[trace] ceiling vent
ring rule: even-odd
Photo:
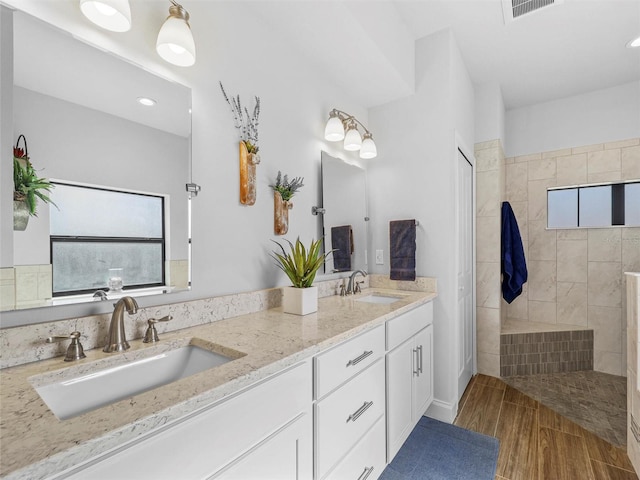
[[[502,4],[505,24],[538,10],[542,9],[542,8],[560,4],[564,2],[564,0],[502,0]]]

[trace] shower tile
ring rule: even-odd
[[[640,228],[633,228],[626,228],[622,229],[622,235],[621,239],[622,249],[622,272],[640,272]]]
[[[589,328],[592,328],[594,332],[594,351],[600,351],[611,352],[621,354],[622,350],[622,321],[621,308],[613,307],[608,307],[590,306],[588,309],[588,318]]]
[[[559,282],[573,282],[586,283],[588,274],[588,240],[562,240],[558,239],[557,244],[557,278]]]
[[[556,186],[567,186],[587,183],[587,156],[586,152],[581,154],[571,155],[559,157],[556,160],[557,164],[556,171]]]
[[[528,181],[534,180],[551,179],[555,181],[556,175],[556,158],[546,158],[539,160],[535,160],[528,162]]]
[[[606,150],[589,152],[587,156],[587,169],[588,175],[610,172],[621,172],[621,153],[620,149],[612,149],[610,150]]]
[[[622,295],[621,291],[622,287],[621,266],[621,262],[588,262],[588,305],[599,306],[621,307],[621,303]]]
[[[618,228],[605,228],[601,229],[588,229],[588,261],[618,262],[622,260],[621,236],[622,229]]]
[[[500,262],[501,251],[500,250],[500,217],[497,216],[493,217],[478,217],[476,223],[477,238],[476,257],[476,262]]]
[[[528,223],[529,241],[529,253],[528,260],[556,260],[556,230],[546,230],[546,221],[535,220]]]
[[[511,202],[521,201],[526,202],[528,199],[528,170],[527,163],[514,163],[505,165],[505,175],[506,179],[505,186],[505,190],[506,198]]]
[[[475,151],[476,167],[477,172],[489,171],[493,171],[498,170],[499,162],[499,158],[498,151],[497,146],[487,148],[483,148]]]
[[[556,261],[530,261],[528,266],[529,274],[529,287],[528,294],[529,300],[545,301],[552,302],[556,301]]]
[[[499,336],[500,328],[500,313],[498,309],[478,307],[477,310],[477,350],[482,352],[496,354],[500,352]]]
[[[624,140],[613,142],[605,143],[604,148],[605,150],[621,148],[633,146],[640,145],[640,138],[633,138],[631,139]]]
[[[565,230],[559,229],[561,230],[557,230],[557,240],[588,240],[588,233],[586,229],[569,229]]]
[[[543,180],[533,180],[528,181],[528,219],[530,223],[533,220],[541,220],[546,222],[547,204],[547,188],[554,186],[555,182],[554,180],[545,179]]]
[[[580,325],[587,326],[587,287],[586,283],[561,282],[557,282],[557,322],[563,324]]]
[[[501,295],[500,288],[500,264],[497,262],[477,262],[476,294],[477,298],[476,302],[478,306],[492,308],[499,308]]]
[[[551,302],[529,301],[529,320],[534,322],[549,323],[553,324],[557,323],[556,312],[556,302]]]
[[[621,159],[622,179],[627,180],[637,179],[640,178],[640,146],[631,146],[633,147],[621,148]]]
[[[476,212],[478,217],[485,216],[500,216],[499,180],[499,176],[496,171],[488,171],[486,172],[478,172],[476,176],[477,191],[476,196],[477,203]]]
[[[551,158],[562,157],[566,156],[571,155],[571,148],[564,148],[566,149],[562,149],[551,151],[543,152],[542,155],[542,159]]]
[[[506,306],[507,319],[528,320],[528,284],[523,285],[523,291],[511,304],[503,303],[507,305]]]
[[[598,371],[615,375],[622,375],[622,363],[621,354],[617,353],[600,351],[594,351],[594,369]]]

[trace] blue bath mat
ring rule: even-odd
[[[426,417],[422,417],[393,460],[382,473],[380,480],[494,480],[496,471],[499,443],[496,438],[484,435]]]

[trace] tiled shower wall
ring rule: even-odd
[[[529,270],[529,278],[522,295],[511,304],[500,301],[508,319],[583,326],[594,330],[594,370],[619,375],[626,375],[626,311],[624,281],[624,271],[640,271],[640,228],[613,228],[558,230],[546,230],[546,188],[551,187],[636,179],[640,179],[640,139],[636,138],[623,141],[577,147],[505,159],[505,199],[511,203],[520,228]],[[478,260],[480,260],[482,237],[492,238],[480,228],[480,218],[478,218]],[[483,290],[480,262],[478,264],[478,292]],[[478,197],[480,194],[480,173],[478,168]],[[481,308],[479,303],[478,324],[480,329]],[[499,226],[496,234],[499,246]],[[499,292],[499,278],[496,283]]]
[[[500,377],[500,346],[501,314],[500,263],[500,231],[501,215],[500,208],[505,189],[505,158],[500,139],[476,144],[474,150],[476,161],[476,309],[477,359],[478,373]]]

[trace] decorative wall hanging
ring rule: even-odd
[[[229,98],[226,93],[221,82],[219,82],[224,97],[231,108],[234,119],[234,124],[238,131],[240,139],[239,151],[240,163],[240,202],[244,205],[254,205],[256,198],[256,165],[260,163],[258,140],[258,129],[260,109],[260,98],[255,96],[255,104],[251,115],[248,109],[242,106],[239,95]]]
[[[13,167],[14,189],[13,197],[14,209],[14,230],[21,231],[25,231],[30,216],[37,216],[37,203],[39,197],[43,202],[55,205],[47,195],[54,186],[45,178],[39,178],[29,159],[26,139],[24,135],[20,135],[13,150]],[[19,147],[22,139],[25,148]]]
[[[280,170],[278,173],[275,184],[270,185],[274,191],[274,231],[276,235],[285,235],[288,231],[289,220],[288,217],[288,211],[293,208],[293,204],[290,200],[299,189],[304,186],[303,182],[304,178],[300,177],[294,177],[290,182],[286,173],[283,179]]]

